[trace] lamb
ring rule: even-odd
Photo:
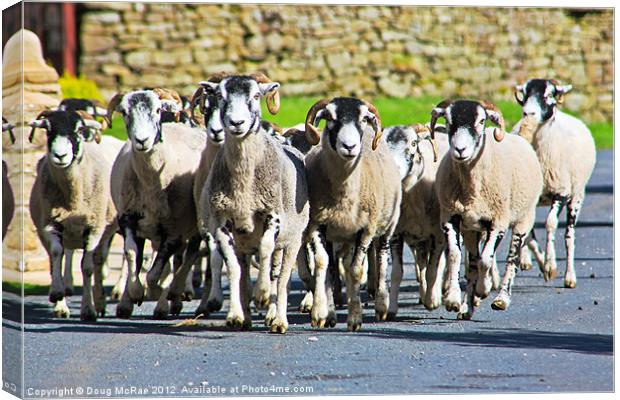
[[[443,257],[444,239],[439,220],[439,205],[435,190],[435,177],[438,165],[438,158],[443,156],[448,150],[447,136],[443,135],[438,136],[439,146],[431,136],[430,128],[421,124],[410,126],[395,126],[384,129],[385,140],[399,168],[403,194],[399,221],[391,242],[392,268],[388,319],[394,319],[398,310],[398,295],[403,273],[403,244],[407,243],[416,257],[417,278],[420,284],[420,301],[430,310],[438,308],[441,302],[441,286],[445,261]]]
[[[103,288],[102,269],[108,254],[111,239],[117,229],[114,208],[110,196],[109,175],[112,163],[99,148],[98,144],[86,141],[92,127],[98,129],[102,126],[96,121],[83,119],[78,113],[71,111],[44,111],[29,125],[33,128],[28,139],[32,142],[36,128],[47,130],[47,154],[37,163],[37,176],[33,185],[29,203],[31,215],[39,236],[50,258],[52,281],[49,298],[55,305],[56,316],[69,317],[69,310],[64,299],[65,289],[61,271],[62,258],[70,256],[70,250],[84,249],[81,266],[83,278],[83,292],[80,316],[81,320],[94,321],[105,314],[105,294]],[[91,283],[94,273],[94,289]]]
[[[513,129],[513,133],[517,133],[530,143],[535,150],[542,169],[544,188],[538,206],[551,206],[546,222],[547,242],[544,257],[533,242],[531,247],[542,267],[545,280],[555,279],[557,271],[554,242],[560,212],[567,205],[567,219],[565,235],[566,256],[566,271],[563,284],[567,288],[575,288],[577,281],[574,264],[575,238],[575,227],[585,196],[586,185],[593,171],[596,161],[596,148],[590,131],[582,121],[559,110],[557,106],[562,103],[564,95],[572,89],[572,85],[560,85],[556,80],[533,79],[515,87],[515,98],[523,108],[523,117]],[[525,250],[526,260],[530,259],[529,251]]]
[[[322,144],[310,151],[305,158],[310,200],[310,221],[306,233],[307,240],[315,250],[315,268],[314,301],[311,313],[312,325],[320,327],[336,325],[336,318],[330,278],[326,291],[326,275],[328,267],[328,255],[323,242],[327,241],[343,246],[339,254],[352,254],[350,265],[346,265],[346,278],[348,305],[347,329],[351,331],[358,331],[362,325],[362,309],[360,297],[360,285],[363,273],[363,263],[369,248],[375,249],[378,277],[375,292],[375,319],[386,320],[389,302],[386,280],[387,259],[390,239],[397,225],[400,212],[401,188],[399,172],[386,144],[380,140],[382,134],[379,113],[372,104],[355,98],[337,97],[318,101],[309,109],[305,122],[305,131],[308,141],[313,145]],[[321,135],[316,127],[322,119],[326,119],[326,127]],[[336,265],[329,265],[330,271],[336,271]]]
[[[2,239],[4,239],[8,230],[8,226],[12,220],[14,213],[15,203],[14,194],[8,178],[8,168],[6,163],[3,159],[2,164]],[[8,132],[11,144],[15,143],[16,139],[13,132],[14,125],[3,117],[2,132]]]
[[[258,252],[259,274],[253,295],[255,304],[259,307],[270,305],[264,322],[272,333],[284,333],[288,330],[287,309],[287,286],[295,260],[304,259],[301,249],[303,233],[308,221],[309,209],[306,179],[302,154],[279,144],[267,135],[261,128],[260,98],[266,95],[269,112],[274,113],[279,109],[279,84],[260,74],[249,76],[227,76],[217,83],[212,80],[200,83],[207,91],[218,98],[221,119],[226,138],[211,167],[211,171],[203,189],[200,202],[200,231],[207,243],[216,244],[229,271],[230,293],[230,307],[227,317],[227,325],[246,329],[251,326],[249,284],[249,257]],[[212,260],[217,252],[211,251]]]
[[[447,289],[444,294],[444,304],[449,311],[459,311],[458,318],[470,319],[474,312],[474,295],[485,299],[492,287],[491,270],[496,249],[508,229],[512,227],[512,237],[504,274],[499,293],[492,303],[492,309],[503,310],[508,309],[521,248],[527,235],[532,229],[535,217],[535,207],[542,189],[542,176],[537,158],[531,146],[523,139],[515,135],[504,135],[504,121],[500,111],[492,103],[463,100],[454,101],[446,100],[435,107],[432,112],[431,129],[433,133],[438,118],[445,117],[450,147],[448,154],[441,160],[436,177],[436,191],[440,206],[440,219],[446,242],[446,269]],[[467,291],[465,301],[460,305],[461,293],[458,282],[461,257],[459,238],[461,232],[468,252]],[[483,249],[480,254],[479,245],[482,233],[486,233]],[[499,128],[484,127],[487,120],[497,124]]]
[[[154,318],[165,318],[169,312],[177,316],[182,307],[181,297],[186,286],[187,274],[198,255],[200,239],[196,227],[196,212],[192,194],[194,177],[206,140],[202,130],[179,123],[161,123],[161,110],[178,112],[177,102],[159,98],[153,91],[135,91],[125,94],[119,93],[113,97],[108,106],[108,121],[114,111],[122,112],[130,139],[121,150],[113,166],[111,180],[113,200],[117,210],[119,224],[124,240],[124,250],[129,269],[126,287],[116,310],[117,317],[130,318],[135,303],[140,305],[144,298],[144,289],[139,277],[143,261],[144,241],[149,238],[157,252],[154,262],[147,275],[147,281],[150,288],[156,288],[170,257],[184,251],[183,261],[169,287],[161,293],[154,311]]]

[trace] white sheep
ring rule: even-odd
[[[351,263],[346,266],[346,276],[348,307],[347,328],[352,331],[360,330],[362,323],[362,313],[360,295],[360,285],[363,273],[363,261],[371,246],[375,249],[377,273],[375,292],[375,319],[386,320],[389,304],[386,280],[387,259],[389,250],[389,241],[396,227],[400,211],[401,187],[398,169],[385,143],[381,141],[381,123],[378,111],[372,104],[358,99],[338,97],[318,101],[309,110],[306,119],[305,130],[309,143],[321,145],[312,149],[306,157],[311,216],[307,231],[307,240],[312,246],[316,255],[315,269],[314,302],[311,314],[313,326],[335,326],[336,319],[333,297],[328,294],[332,289],[332,279],[327,281],[329,288],[325,288],[329,257],[321,240],[344,245],[339,254],[346,254],[353,249]],[[315,126],[323,119],[327,121],[322,135]],[[329,265],[330,270],[337,272],[337,265]]]
[[[253,295],[255,304],[259,307],[269,304],[265,322],[272,333],[284,333],[288,330],[287,309],[287,287],[293,266],[300,252],[303,232],[308,220],[308,202],[306,180],[302,155],[293,149],[280,145],[261,128],[260,98],[266,95],[268,109],[274,114],[279,107],[279,83],[270,81],[265,75],[258,74],[251,76],[228,76],[215,83],[213,79],[199,83],[210,93],[215,94],[219,102],[220,115],[226,138],[211,167],[211,171],[204,186],[199,207],[201,233],[208,243],[216,244],[228,268],[230,287],[230,307],[227,317],[227,325],[246,329],[251,326],[249,284],[250,255],[256,254],[260,265],[258,278]]]
[[[72,256],[65,250],[83,249],[82,265],[83,292],[80,316],[81,320],[93,320],[105,314],[105,298],[102,269],[108,254],[111,239],[117,229],[114,208],[110,197],[109,176],[112,163],[96,143],[89,142],[90,128],[100,129],[101,125],[93,120],[83,119],[78,113],[71,111],[43,111],[30,125],[32,129],[29,140],[33,139],[36,128],[47,130],[47,154],[37,163],[37,176],[33,185],[29,203],[31,215],[39,236],[50,258],[52,282],[49,299],[55,304],[55,315],[68,318],[69,311],[64,300],[65,290],[61,269],[63,255]],[[94,273],[94,289],[92,283]]]
[[[447,289],[444,294],[444,304],[448,310],[459,311],[459,318],[470,319],[474,312],[474,295],[485,299],[492,287],[491,270],[496,249],[507,230],[512,227],[512,236],[505,272],[499,293],[492,303],[493,309],[504,310],[509,307],[511,293],[521,248],[527,235],[532,229],[535,217],[535,207],[542,189],[542,177],[538,160],[530,145],[523,139],[515,135],[504,135],[504,120],[497,107],[490,103],[461,100],[442,102],[432,110],[431,128],[433,132],[438,117],[445,117],[450,147],[448,154],[441,161],[436,178],[436,190],[441,210],[440,219],[446,242]],[[461,293],[458,282],[461,257],[459,233],[463,235],[464,243],[469,255],[467,277],[467,292],[465,300],[461,306]],[[484,128],[488,119],[501,127],[498,128]],[[479,243],[483,233],[486,234],[483,249],[479,252]]]
[[[512,131],[525,138],[534,148],[542,169],[544,187],[539,206],[551,206],[546,222],[547,242],[544,256],[543,273],[545,280],[554,279],[557,275],[554,241],[559,215],[565,205],[567,206],[567,221],[565,234],[566,258],[566,271],[563,285],[568,288],[576,287],[577,279],[574,266],[575,227],[585,196],[585,189],[596,162],[596,147],[590,131],[582,121],[559,110],[557,106],[562,103],[563,96],[572,89],[572,85],[561,85],[555,80],[533,79],[515,87],[515,97],[523,107],[523,116]],[[530,247],[541,264],[543,256],[534,242]],[[529,252],[525,250],[526,259],[530,259]],[[531,267],[531,261],[525,267]]]
[[[169,312],[177,316],[182,307],[181,298],[187,285],[187,275],[198,255],[200,239],[196,227],[196,213],[192,194],[194,177],[206,139],[204,133],[199,129],[190,127],[182,123],[161,123],[161,114],[163,110],[178,112],[178,102],[162,99],[153,91],[146,90],[115,95],[108,105],[108,119],[115,110],[123,115],[129,139],[120,152],[114,164],[111,177],[112,193],[118,215],[119,225],[124,238],[124,249],[129,268],[127,284],[116,311],[118,317],[127,318],[131,315],[134,303],[141,304],[144,298],[144,291],[139,275],[143,260],[144,240],[150,240],[157,252],[153,265],[147,273],[147,281],[150,288],[156,287],[171,256],[185,250],[182,264],[176,272],[172,283],[161,294],[154,311],[154,318],[165,318]]]

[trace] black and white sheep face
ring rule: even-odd
[[[558,102],[558,97],[563,95],[572,89],[571,85],[560,86],[549,80],[539,79],[531,79],[524,84],[516,87],[515,95],[518,101],[522,106],[523,117],[531,118],[540,124],[548,120],[554,115]]]
[[[156,143],[163,140],[161,133],[161,114],[163,107],[162,102],[154,92],[148,91],[137,91],[126,94],[116,109],[116,111],[120,112],[123,116],[127,130],[128,136],[131,141],[133,149],[140,152],[147,152],[151,150]]]
[[[81,159],[83,152],[82,142],[88,138],[84,135],[90,135],[90,129],[100,129],[101,125],[97,122],[93,120],[86,121],[73,111],[55,111],[48,114],[43,118],[30,123],[31,127],[36,128],[45,129],[47,133],[47,157],[50,163],[59,168],[67,168],[75,161]],[[33,132],[29,138],[32,142]]]
[[[88,99],[72,98],[63,99],[57,108],[58,111],[84,111],[91,115],[95,117],[100,116],[105,116],[107,111],[103,108],[99,107],[92,101]]]
[[[314,125],[316,125],[320,119],[325,119],[326,123],[324,135],[327,135],[330,148],[338,154],[344,161],[353,161],[361,154],[362,146],[362,138],[367,125],[376,119],[375,115],[371,113],[367,105],[363,102],[354,98],[335,98],[320,111],[317,113]]]
[[[453,103],[444,109],[434,109],[433,112],[442,113],[446,121],[446,129],[449,135],[450,155],[455,162],[466,162],[476,158],[484,144],[485,132],[485,125],[487,118],[487,113],[483,107],[478,103],[473,101],[461,100]]]
[[[204,119],[207,135],[210,141],[216,144],[220,144],[223,143],[225,138],[218,101],[215,96],[204,96],[204,103],[201,108],[204,110]]]
[[[223,79],[220,83],[208,82],[202,82],[201,85],[205,86],[208,90],[216,96],[219,105],[221,121],[225,132],[232,137],[240,139],[251,133],[259,132],[261,117],[260,98],[279,89],[280,84],[276,82],[263,83],[259,83],[251,77],[245,76],[234,76]]]

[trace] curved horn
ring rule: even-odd
[[[201,111],[204,115],[204,111],[203,104],[204,104],[203,100],[205,93],[205,89],[203,86],[199,86],[192,97],[190,101],[190,116],[192,120],[196,123],[198,123],[195,117],[195,109],[197,105]]]
[[[372,150],[376,150],[379,144],[382,134],[382,125],[380,117],[378,111],[374,105],[364,100],[361,101],[367,106],[369,111],[376,117],[372,122],[373,128],[375,131],[375,135],[372,142]]]
[[[124,93],[120,92],[120,93],[115,94],[113,98],[109,101],[107,109],[107,112],[104,118],[106,120],[109,127],[112,127],[112,115],[118,105],[122,100],[124,96]]]
[[[431,120],[430,124],[431,138],[434,139],[435,128],[437,120],[445,115],[445,111],[448,106],[452,104],[452,100],[446,99],[435,106],[431,112]]]
[[[555,96],[557,99],[557,104],[559,105],[563,104],[564,100],[564,95],[570,91],[571,89],[572,91],[572,85],[561,85],[557,80],[553,79],[549,81],[549,82],[553,84],[555,88],[555,92],[556,92]]]
[[[180,109],[182,106],[182,100],[179,94],[175,90],[164,88],[159,87],[151,89],[159,98],[163,102],[165,101],[170,103],[173,102],[178,104]]]
[[[267,108],[272,115],[274,115],[278,113],[280,106],[280,98],[278,90],[275,90],[274,92],[267,94],[266,99]],[[261,73],[255,73],[250,75],[256,82],[261,83],[269,83],[273,81],[267,77],[267,76]]]
[[[218,72],[218,73],[211,74],[207,80],[209,82],[218,83],[220,82],[231,75],[230,73],[224,72]]]
[[[305,134],[308,141],[312,146],[317,145],[320,141],[321,135],[318,129],[314,125],[314,121],[318,112],[326,107],[330,103],[331,99],[324,99],[317,101],[309,110],[306,117],[305,122]]]
[[[34,133],[36,128],[43,128],[43,127],[48,124],[42,120],[46,120],[54,111],[55,110],[46,110],[48,109],[41,111],[34,121],[30,122],[29,124],[32,128],[29,135],[28,140],[32,143],[34,137]]]
[[[431,136],[430,128],[423,124],[413,124],[412,127],[420,139],[421,140],[427,140],[431,143],[433,151],[433,161],[436,162],[438,161],[438,148],[435,140]]]
[[[513,92],[515,99],[518,103],[519,105],[523,106],[524,102],[524,100],[523,85],[516,85]]]
[[[505,132],[505,122],[502,114],[500,109],[494,104],[488,101],[484,100],[480,100],[479,102],[485,109],[490,120],[499,126],[499,128],[494,129],[494,137],[497,142],[499,142],[503,140]]]

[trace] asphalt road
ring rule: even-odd
[[[254,326],[251,332],[234,332],[224,328],[225,312],[217,313],[195,326],[173,327],[180,320],[156,321],[149,319],[155,303],[149,302],[136,309],[132,320],[114,319],[115,304],[108,304],[108,316],[95,323],[54,319],[46,296],[28,296],[24,303],[24,396],[100,397],[139,394],[177,396],[193,395],[294,394],[328,395],[361,394],[546,392],[608,392],[614,390],[613,307],[613,152],[600,152],[577,229],[576,261],[578,281],[576,289],[563,289],[564,255],[562,222],[557,238],[559,278],[546,284],[536,269],[519,273],[513,291],[513,302],[508,312],[492,311],[489,300],[484,301],[471,321],[457,321],[454,314],[441,310],[429,312],[417,304],[418,289],[411,263],[406,267],[404,288],[401,294],[399,316],[397,322],[375,323],[372,302],[365,307],[363,331],[355,333],[346,332],[346,309],[338,310],[338,325],[333,329],[317,330],[310,327],[309,316],[297,313],[301,284],[295,273],[289,310],[290,331],[284,336],[269,334],[258,315],[254,314]],[[20,299],[6,292],[3,301],[3,378],[6,386],[15,383],[18,391],[21,379],[20,328]],[[543,238],[545,210],[538,209],[537,237]],[[198,303],[185,304],[181,320],[190,317]],[[79,315],[79,296],[72,296],[70,304],[72,315]],[[500,250],[500,260],[506,256],[506,243]]]

